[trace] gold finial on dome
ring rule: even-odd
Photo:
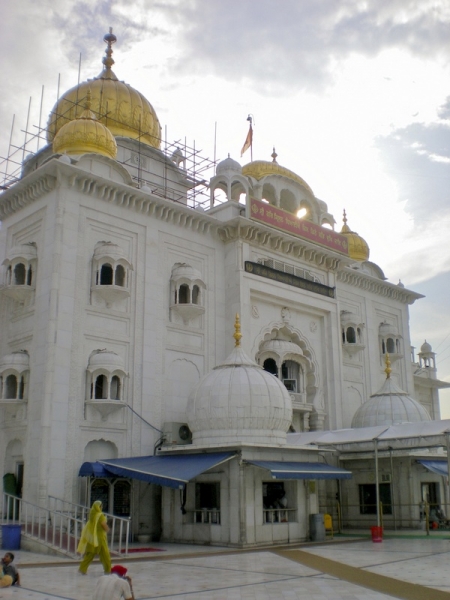
[[[233,336],[235,340],[235,348],[240,347],[240,341],[242,337],[240,323],[240,318],[238,313],[236,313],[235,322],[235,332]]]
[[[386,375],[386,378],[389,379],[390,377],[391,372],[392,372],[390,359],[388,353],[386,353],[385,363],[386,365],[385,371]]]
[[[109,28],[109,33],[104,35],[103,40],[107,43],[107,47],[105,51],[106,56],[102,60],[103,64],[105,65],[106,69],[110,69],[115,62],[112,57],[113,50],[112,49],[112,45],[117,41],[117,37],[113,33],[112,27]]]
[[[277,163],[277,160],[276,159],[278,155],[275,150],[275,147],[273,147],[273,154],[272,152],[271,156],[273,160],[272,161],[273,163]]]
[[[346,236],[348,241],[348,249],[350,258],[360,262],[363,262],[368,260],[370,252],[367,242],[360,236],[355,232],[351,230],[347,223],[347,216],[344,208],[343,215],[343,226],[340,233]]]

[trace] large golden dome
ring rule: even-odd
[[[118,80],[111,68],[114,63],[112,56],[112,44],[116,42],[116,37],[110,28],[110,33],[104,36],[104,40],[107,44],[106,55],[103,59],[104,68],[98,77],[79,84],[68,91],[58,100],[51,112],[47,127],[47,141],[52,142],[55,136],[64,125],[80,116],[84,110],[88,89],[93,97],[91,101],[92,110],[100,122],[108,127],[114,136],[121,136],[137,140],[152,147],[159,148],[161,140],[161,127],[155,111],[145,97],[129,85]]]
[[[346,236],[348,243],[348,250],[350,258],[360,262],[363,262],[368,260],[370,254],[370,250],[368,245],[366,241],[360,236],[355,232],[351,231],[351,230],[347,224],[347,219],[345,210],[344,209],[343,220],[344,224],[341,230],[341,234]]]
[[[88,90],[88,98],[85,109],[79,117],[64,124],[59,130],[53,140],[53,152],[72,155],[79,155],[92,152],[106,156],[113,159],[117,157],[117,146],[114,137],[108,128],[97,120],[90,108],[90,93]]]
[[[270,175],[280,175],[298,183],[309,191],[314,196],[313,192],[309,185],[298,175],[292,171],[278,164],[276,160],[277,155],[274,150],[272,155],[273,161],[271,162],[259,160],[253,161],[242,167],[242,173],[243,175],[252,177],[258,180]]]

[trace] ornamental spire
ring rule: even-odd
[[[109,33],[104,35],[103,41],[107,42],[107,47],[105,51],[106,56],[101,59],[106,69],[110,69],[115,62],[112,57],[113,49],[112,51],[112,46],[117,40],[116,36],[112,33],[113,31],[112,27],[109,28]]]
[[[386,378],[389,379],[390,377],[391,372],[392,372],[390,359],[388,353],[386,353],[385,364],[386,362],[385,374],[386,372]]]
[[[240,347],[240,341],[242,337],[240,325],[240,318],[238,313],[236,313],[235,324],[235,332],[233,336],[235,340],[235,348]]]

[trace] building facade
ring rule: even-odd
[[[215,478],[206,472],[197,480],[210,488],[188,487],[187,505],[194,514],[182,533],[173,530],[182,516],[172,519],[176,491],[121,478],[107,481],[83,480],[77,476],[82,463],[180,450],[218,451],[230,448],[251,460],[319,462],[319,449],[288,449],[286,433],[350,428],[356,412],[383,385],[386,354],[391,358],[393,381],[423,407],[422,419],[440,420],[435,359],[430,346],[422,346],[418,364],[411,354],[408,308],[421,295],[387,281],[380,267],[370,262],[368,244],[344,222],[337,232],[334,216],[300,176],[278,164],[275,150],[270,161],[257,160],[243,166],[229,157],[217,165],[210,182],[208,203],[196,202],[192,195],[198,183],[187,167],[184,148],[168,152],[161,148],[161,127],[152,105],[138,92],[118,79],[112,70],[112,45],[116,39],[110,32],[101,75],[66,92],[52,110],[47,127],[48,145],[24,161],[21,174],[0,196],[0,257],[2,262],[0,364],[0,463],[4,473],[15,473],[23,498],[46,507],[49,495],[77,502],[100,496],[116,514],[132,514],[136,533],[140,523],[164,538],[202,541],[202,533],[193,534],[204,494],[233,496],[230,486],[214,491]],[[231,354],[235,314],[241,315],[242,347],[251,361],[280,382],[291,416],[276,436],[267,418],[268,407],[251,399],[251,390],[233,407],[235,419],[244,405],[250,406],[251,419],[238,436],[223,414],[230,396],[218,394],[208,417],[210,433],[191,403],[200,382]],[[314,486],[297,481],[286,487],[290,506],[299,511],[289,539],[305,539],[309,514],[320,510]],[[227,535],[212,533],[203,541],[248,544],[278,539],[276,534],[249,531],[244,536],[230,515]],[[251,474],[245,485],[252,504],[263,510],[263,476],[249,467]],[[239,461],[232,461],[223,466],[222,480],[239,482]],[[260,524],[276,516],[261,512]],[[240,495],[227,508],[231,516]],[[225,379],[214,384],[224,390]]]

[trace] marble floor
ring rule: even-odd
[[[159,552],[132,555],[119,561],[126,565],[132,578],[136,600],[164,599],[221,600],[268,600],[274,598],[285,600],[383,600],[391,598],[419,598],[423,600],[450,599],[450,580],[448,567],[450,562],[450,543],[449,539],[413,538],[386,539],[378,545],[367,539],[357,540],[338,540],[325,544],[309,544],[296,548],[286,547],[280,552],[277,548],[251,551],[235,551],[197,546],[159,545]],[[101,564],[94,562],[85,578],[77,573],[77,562],[17,550],[16,560],[21,572],[22,588],[0,589],[0,599],[21,600],[91,600],[97,578],[102,574]],[[408,591],[396,590],[394,595],[379,592],[376,582],[378,578],[388,581],[400,580],[404,586],[412,583],[417,596],[408,595]],[[363,574],[361,586],[352,583],[344,567],[348,567],[355,573]]]

